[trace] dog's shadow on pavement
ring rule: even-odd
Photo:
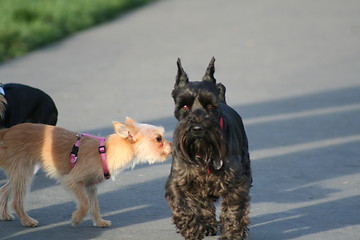
[[[0,239],[91,239],[101,235],[103,231],[108,231],[116,229],[122,232],[121,228],[135,224],[139,224],[169,217],[170,213],[164,198],[164,185],[167,178],[160,178],[131,185],[125,185],[115,190],[99,194],[99,201],[101,212],[105,219],[113,222],[111,228],[97,228],[92,226],[92,222],[89,215],[85,221],[76,227],[72,227],[70,221],[72,212],[75,210],[75,203],[71,201],[63,203],[35,209],[28,211],[28,214],[38,220],[40,224],[38,228],[26,228],[21,225],[17,217],[11,222],[0,221]],[[46,176],[36,176],[44,181]],[[99,189],[101,192],[101,184]]]
[[[358,186],[358,182],[360,171],[360,85],[355,87],[323,92],[274,101],[237,107],[238,112],[242,113],[250,144],[254,184],[251,191],[252,199],[250,235],[250,239],[271,239],[284,240],[329,231],[334,231],[334,239],[342,239],[341,232],[359,224],[360,218],[357,210],[360,206],[360,194]]]

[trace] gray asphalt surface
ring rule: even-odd
[[[315,240],[360,240],[360,2],[356,0],[338,1],[334,0],[302,1],[276,0],[272,1],[216,0],[162,0],[148,5],[100,26],[79,33],[67,39],[0,66],[0,81],[25,83],[42,89],[52,96],[59,110],[58,126],[76,131],[104,135],[111,133],[113,120],[123,121],[127,115],[139,121],[162,125],[167,129],[166,136],[171,139],[175,123],[171,95],[176,73],[176,60],[179,56],[191,80],[201,79],[212,56],[216,58],[216,79],[227,87],[227,100],[243,117],[250,144],[254,181],[252,190],[250,240],[283,240],[288,239]],[[170,160],[166,163],[149,166],[143,165],[122,173],[113,181],[108,181],[99,186],[101,213],[114,224],[108,229],[93,228],[89,218],[75,229],[70,224],[71,214],[75,207],[72,197],[60,186],[40,172],[35,176],[26,204],[29,214],[41,222],[38,228],[23,228],[17,218],[11,222],[0,222],[0,239],[135,239],[162,240],[183,239],[176,232],[170,218],[170,212],[164,199],[164,185],[170,170]],[[0,171],[0,184],[5,183],[5,175]]]

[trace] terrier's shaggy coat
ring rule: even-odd
[[[205,235],[216,235],[218,228],[214,201],[222,197],[222,209],[220,217],[221,234],[220,239],[225,240],[241,240],[246,238],[249,221],[249,191],[252,180],[247,138],[241,118],[235,111],[225,103],[225,86],[219,83],[217,85],[214,76],[214,58],[210,63],[202,81],[189,82],[187,75],[183,69],[179,58],[175,87],[172,93],[175,104],[175,113],[178,123],[174,131],[173,144],[173,158],[170,175],[166,185],[166,198],[172,211],[173,220],[178,230],[186,240],[196,240],[203,239]]]

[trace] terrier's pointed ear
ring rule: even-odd
[[[186,73],[182,67],[180,58],[178,58],[177,63],[178,71],[176,77],[176,82],[174,87],[178,87],[185,86],[189,81]]]
[[[225,92],[226,94],[226,88],[222,83],[218,83],[217,86],[217,87],[219,91],[219,101],[225,103],[226,103]]]
[[[131,142],[135,142],[136,140],[135,136],[134,138],[133,127],[131,126],[125,125],[119,122],[115,122],[114,121],[113,126],[115,133],[123,138],[130,140]]]
[[[214,83],[216,83],[216,79],[214,77],[215,68],[214,65],[215,59],[213,56],[208,66],[205,74],[203,78],[201,79],[204,81],[208,81]]]

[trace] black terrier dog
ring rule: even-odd
[[[249,190],[252,184],[252,180],[247,138],[241,117],[230,107],[225,102],[225,86],[220,83],[216,84],[214,64],[215,60],[213,57],[202,80],[202,81],[189,82],[187,75],[181,65],[180,58],[177,62],[178,71],[172,96],[175,102],[175,113],[178,123],[174,131],[173,146],[173,158],[170,175],[165,188],[165,196],[172,211],[173,220],[178,230],[186,240],[192,240],[203,239],[205,235],[216,235],[218,228],[214,203],[218,198],[222,197],[222,209],[220,218],[221,232],[220,240],[235,240],[246,239],[248,230],[250,201]]]
[[[46,93],[36,88],[31,87],[26,85],[13,83],[6,84],[0,84],[0,128],[8,128],[14,125],[27,122],[32,123],[42,123],[52,125],[56,125],[58,116],[58,112],[54,102]]]

